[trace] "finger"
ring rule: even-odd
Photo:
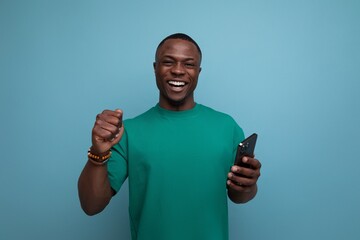
[[[96,122],[96,125],[94,126],[93,133],[94,135],[103,139],[109,140],[115,138],[115,136],[119,133],[120,129],[116,126],[100,119],[99,118]]]
[[[260,173],[259,169],[255,169],[243,167],[241,167],[234,165],[233,167],[232,165],[231,172],[234,174],[238,176],[241,176],[247,178],[255,178],[255,179],[259,178],[260,174]]]
[[[244,188],[242,186],[238,185],[232,181],[231,180],[227,180],[227,185],[228,187],[237,191],[243,191]]]
[[[261,168],[261,164],[260,161],[254,158],[248,157],[246,156],[242,158],[242,162],[248,165],[252,168],[255,169],[259,169]]]
[[[119,114],[117,115],[119,120],[119,122],[118,127],[121,128],[122,127],[122,123],[123,113],[121,109],[115,109],[115,112]]]
[[[116,133],[113,133],[105,129],[98,127],[96,128],[94,128],[93,134],[93,138],[98,141],[110,141],[112,139],[116,136]]]
[[[227,183],[228,188],[230,188],[238,192],[251,192],[252,190],[252,186],[241,186],[236,184],[230,180],[228,180]]]
[[[114,111],[112,110],[104,110],[101,114],[114,116],[115,117],[120,118],[123,113],[121,109],[115,109]]]
[[[96,116],[96,121],[101,120],[109,123],[114,125],[118,127],[118,128],[122,126],[122,114],[121,109],[119,113],[119,111],[114,111],[106,110]]]
[[[99,117],[99,116],[101,117],[112,116],[118,118],[120,118],[122,115],[122,110],[118,109],[114,110],[116,111],[110,110],[105,110],[96,116]]]
[[[111,141],[113,145],[119,142],[122,137],[122,136],[124,132],[124,127],[120,127],[122,128],[119,128],[119,132],[116,134],[114,138],[109,141]]]
[[[229,180],[236,185],[240,186],[242,185],[241,181],[240,176],[237,175],[231,172],[229,172],[227,178],[228,176],[228,180]]]
[[[228,174],[228,179],[236,185],[241,186],[250,186],[256,183],[256,180],[252,178],[249,178],[237,175],[231,172],[229,173]]]

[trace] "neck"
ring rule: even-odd
[[[159,106],[165,109],[173,111],[180,111],[189,110],[193,108],[194,108],[195,104],[196,104],[194,100],[189,101],[189,98],[188,101],[183,101],[179,102],[168,100],[165,101],[164,99],[160,98],[159,102]]]

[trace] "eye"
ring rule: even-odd
[[[173,62],[172,60],[164,60],[163,59],[162,64],[166,66],[170,66],[174,63]]]
[[[185,62],[185,66],[191,68],[195,67],[195,64],[190,62],[186,63]]]

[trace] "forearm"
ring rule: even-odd
[[[235,190],[231,188],[228,189],[228,196],[232,202],[237,203],[245,203],[251,200],[256,196],[257,192],[257,186],[256,184],[241,192]]]
[[[89,215],[94,215],[102,211],[107,205],[111,199],[113,192],[111,188],[107,173],[107,165],[97,166],[90,162],[87,162],[79,178],[78,183],[78,190],[81,206],[85,213]]]

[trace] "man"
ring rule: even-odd
[[[256,158],[244,157],[243,162],[248,164],[249,168],[233,166],[237,146],[244,138],[243,131],[230,116],[216,111],[195,102],[194,94],[201,68],[202,53],[196,42],[186,34],[173,34],[164,39],[157,48],[153,66],[159,91],[159,104],[137,117],[122,122],[122,111],[118,109],[114,111],[106,110],[97,116],[92,132],[92,145],[88,154],[89,159],[80,176],[78,186],[81,205],[84,211],[89,215],[97,214],[103,210],[128,177],[129,187],[129,208],[132,239],[168,240],[177,239],[217,239],[228,239],[227,195],[234,203],[244,203],[252,199],[257,194],[257,180],[260,175],[260,163]]]

